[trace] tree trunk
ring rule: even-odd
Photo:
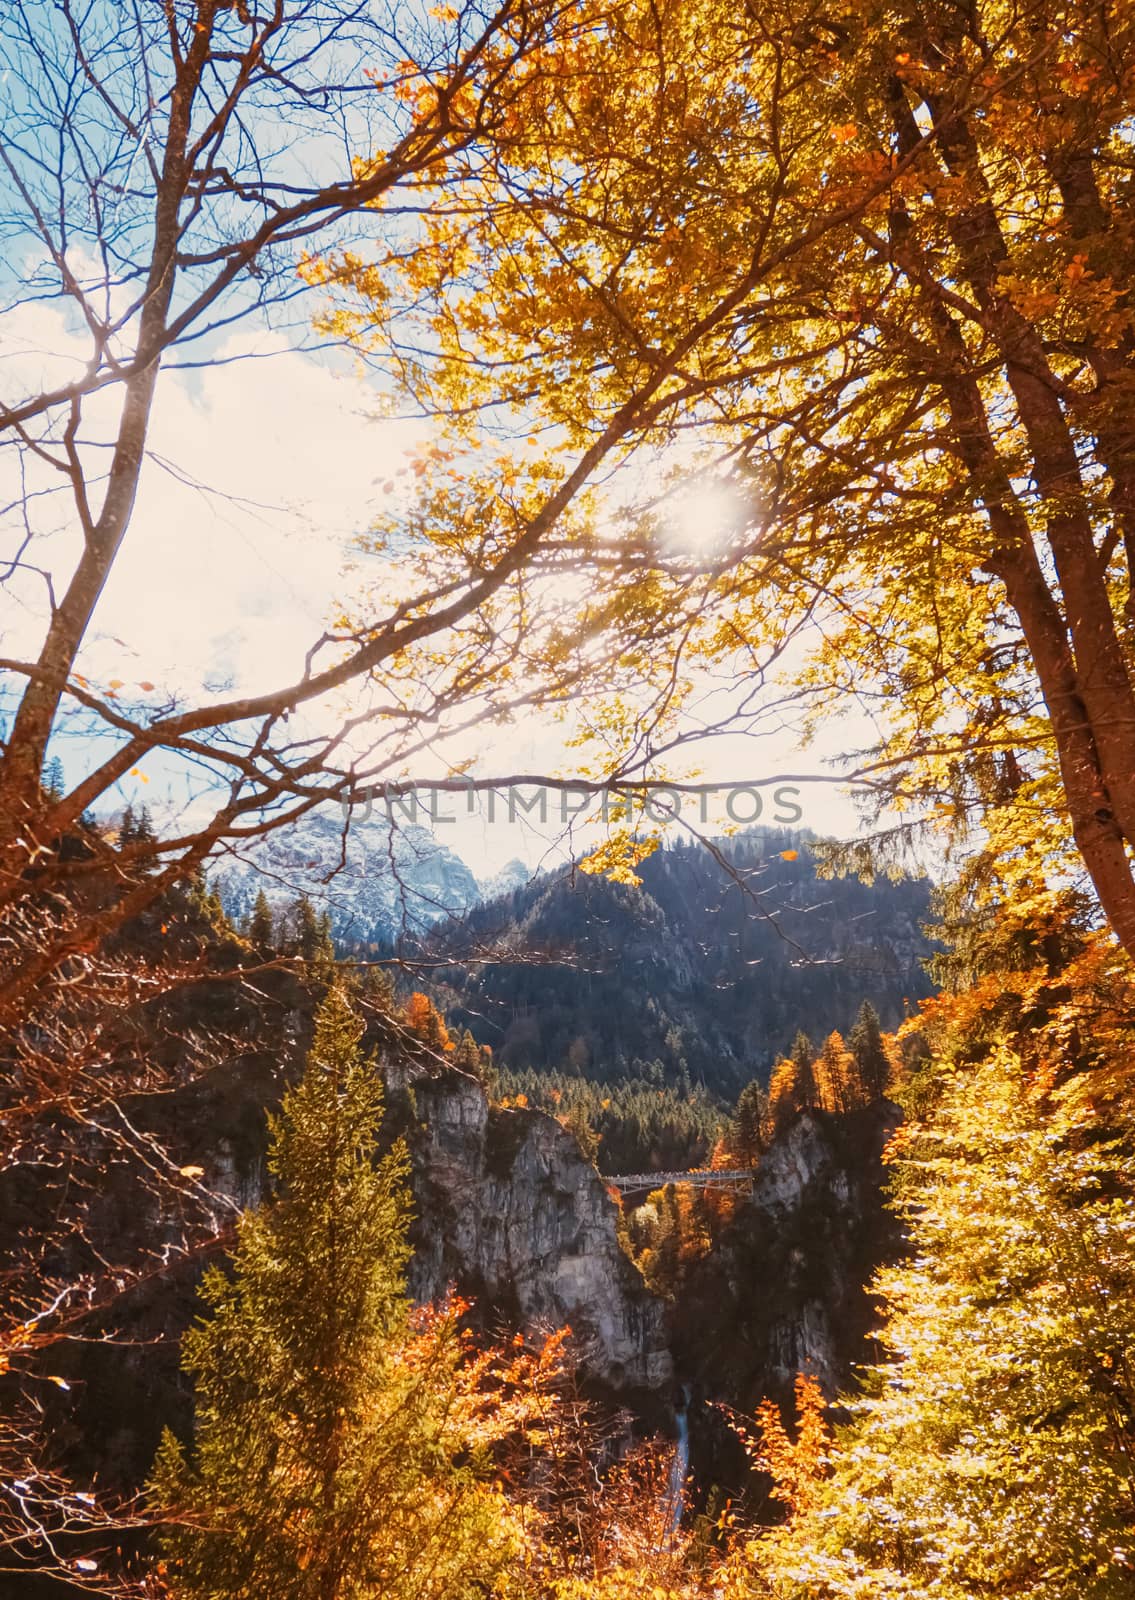
[[[1046,504],[1046,535],[1053,555],[1075,667],[1077,689],[1091,729],[1111,810],[1129,844],[1135,844],[1135,697],[1098,555],[1073,437],[1037,329],[998,291],[998,273],[1010,258],[981,168],[971,129],[947,107],[931,105],[946,164],[951,174],[974,187],[975,200],[951,221],[950,230],[964,269],[1003,360],[1006,379],[1028,440],[1033,479]]]
[[[37,808],[41,772],[59,705],[100,597],[128,527],[137,494],[174,283],[181,206],[192,164],[188,155],[193,106],[210,53],[217,0],[202,0],[188,51],[180,63],[172,94],[160,179],[155,198],[153,243],[139,322],[132,376],[128,379],[102,508],[95,522],[84,521],[84,550],[59,605],[55,608],[36,665],[37,671],[22,695],[3,762],[4,805],[0,813],[0,851],[12,845]],[[77,497],[76,512],[83,518],[85,508]],[[18,858],[13,867],[20,872],[23,864]]]

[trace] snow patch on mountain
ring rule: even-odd
[[[443,919],[459,916],[487,896],[467,864],[423,826],[377,817],[345,823],[338,807],[312,812],[291,826],[274,831],[236,852],[228,851],[212,860],[210,878],[229,916],[238,923],[249,916],[261,890],[274,908],[283,908],[305,894],[320,912],[327,911],[336,942],[356,946],[391,940],[405,934],[417,935]],[[531,871],[515,860],[490,882],[508,876],[508,889],[516,885],[516,868],[523,872],[522,883],[529,880]]]
[[[525,887],[535,880],[537,871],[518,858],[513,858],[506,865],[493,875],[479,880],[479,901],[486,903]]]

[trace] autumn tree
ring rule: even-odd
[[[818,1102],[826,1110],[841,1114],[855,1109],[866,1102],[866,1095],[859,1080],[855,1060],[838,1031],[833,1030],[824,1043],[812,1069],[816,1085]]]
[[[460,432],[485,411],[578,461],[655,379],[653,406],[638,410],[631,444],[662,456],[680,438],[674,485],[716,511],[717,539],[682,543],[654,486],[606,542],[604,590],[590,601],[588,636],[630,605],[682,623],[682,644],[696,662],[736,651],[743,697],[799,639],[806,662],[790,681],[818,720],[837,702],[875,716],[880,744],[851,767],[867,790],[920,812],[985,859],[984,890],[1039,895],[1057,858],[1085,875],[1124,946],[1135,950],[1135,696],[1129,622],[1135,563],[1135,459],[1128,366],[1135,344],[1128,193],[1135,22],[1119,0],[1084,9],[1061,1],[867,4],[836,15],[797,7],[627,3],[593,8],[591,31],[529,75],[494,164],[466,175],[464,201],[391,257],[384,287],[344,256],[325,267],[361,343],[388,340],[373,311],[393,283],[418,296],[423,325],[412,342],[414,393]],[[596,734],[635,737],[636,713],[595,705]],[[679,737],[680,692],[654,728],[656,748]],[[661,640],[643,678],[674,676]]]
[[[427,995],[419,991],[414,991],[406,1002],[403,1012],[403,1019],[407,1031],[430,1050],[437,1053],[453,1050],[453,1046],[443,1018]]]
[[[767,1106],[767,1125],[766,1140],[771,1141],[781,1134],[795,1118],[802,1106],[797,1090],[797,1067],[790,1059],[781,1058],[775,1063],[770,1079]]]
[[[360,1022],[334,987],[321,1008],[306,1072],[272,1124],[270,1167],[277,1189],[265,1207],[243,1216],[230,1268],[211,1267],[201,1288],[206,1311],[183,1342],[184,1365],[195,1381],[197,1424],[189,1448],[165,1434],[150,1491],[164,1518],[165,1581],[178,1600],[275,1596],[317,1600],[372,1596],[443,1600],[483,1594],[518,1547],[503,1504],[483,1481],[489,1461],[460,1400],[461,1341],[454,1313],[414,1319],[405,1288],[408,1214],[407,1159],[401,1146],[376,1163],[376,1138],[382,1110],[381,1080],[359,1054]]]
[[[751,1421],[725,1408],[725,1415],[745,1451],[752,1468],[772,1478],[771,1497],[786,1511],[791,1525],[815,1509],[821,1497],[821,1487],[830,1470],[833,1436],[827,1417],[828,1405],[819,1382],[811,1373],[799,1373],[794,1384],[794,1414],[791,1431],[786,1427],[779,1405],[767,1398],[760,1402]],[[760,1582],[759,1572],[753,1575]]]
[[[806,1034],[798,1030],[789,1056],[779,1059],[774,1065],[769,1084],[767,1107],[768,1137],[773,1137],[782,1132],[799,1112],[819,1105],[821,1101],[815,1070],[815,1050]]]

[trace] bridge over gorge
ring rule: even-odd
[[[601,1175],[605,1184],[625,1192],[635,1190],[652,1190],[662,1188],[670,1184],[686,1184],[701,1188],[713,1187],[748,1186],[756,1175],[755,1169],[724,1169],[697,1169],[688,1171],[635,1174]]]

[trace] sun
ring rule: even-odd
[[[745,503],[735,488],[727,483],[700,478],[681,487],[664,509],[664,519],[669,542],[675,550],[693,555],[708,556],[721,551],[743,523],[746,511]]]

